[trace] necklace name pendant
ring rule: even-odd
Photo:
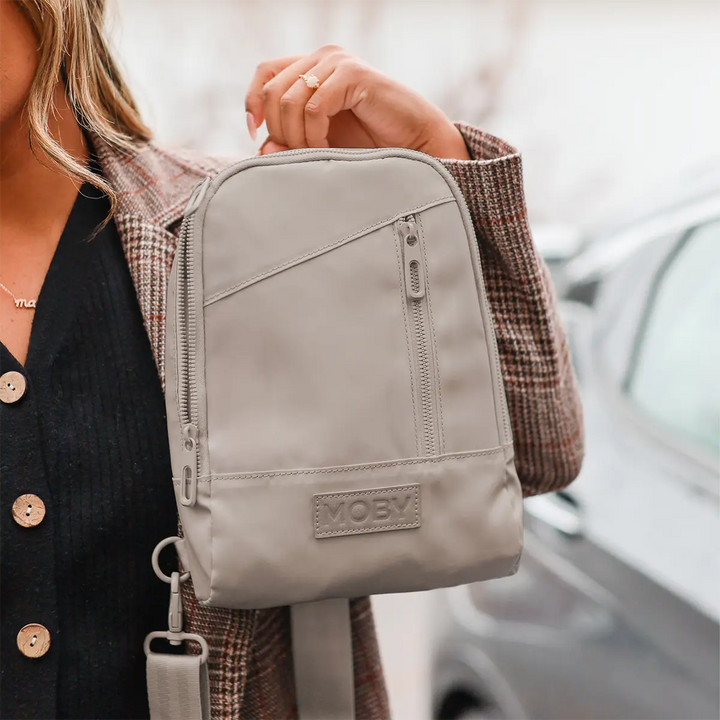
[[[21,309],[34,309],[36,306],[36,300],[31,300],[20,298],[14,298],[16,308]]]

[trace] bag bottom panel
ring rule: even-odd
[[[515,571],[522,547],[522,498],[509,447],[367,465],[216,476],[202,479],[212,521],[212,564],[208,605],[244,609],[270,607],[331,598],[426,590],[504,576]]]

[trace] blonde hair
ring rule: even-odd
[[[63,171],[80,182],[90,182],[108,195],[114,212],[116,205],[116,196],[106,181],[72,157],[50,134],[48,121],[54,110],[54,92],[59,78],[64,77],[69,102],[80,125],[117,150],[129,151],[135,142],[149,140],[152,133],[142,121],[137,107],[112,56],[104,35],[104,20],[105,0],[19,0],[19,4],[30,21],[40,41],[39,64],[32,83],[26,108],[31,146],[42,151]]]

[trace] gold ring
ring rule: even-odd
[[[311,74],[300,74],[299,78],[303,80],[308,88],[314,90],[320,87],[320,81],[314,74],[310,73]]]

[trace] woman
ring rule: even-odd
[[[173,533],[176,526],[163,403],[165,294],[183,208],[196,182],[218,170],[221,164],[186,154],[170,154],[154,146],[102,37],[103,0],[13,0],[0,3],[0,128],[2,142],[0,164],[0,402],[2,445],[2,681],[0,695],[2,717],[147,718],[142,639],[166,623],[166,590],[153,576],[148,559],[157,541]],[[472,127],[453,124],[431,103],[336,47],[324,47],[310,55],[269,61],[258,68],[246,99],[250,134],[264,121],[270,135],[261,152],[309,146],[406,146],[440,157],[461,187],[474,218],[496,329],[515,441],[517,470],[527,496],[563,487],[577,475],[582,457],[581,413],[564,335],[557,318],[551,285],[531,243],[523,196],[520,158],[509,145]],[[186,627],[209,640],[213,718],[277,718],[295,715],[287,609],[236,611],[199,607],[186,587]],[[352,604],[358,718],[386,718],[389,712],[368,599]]]

